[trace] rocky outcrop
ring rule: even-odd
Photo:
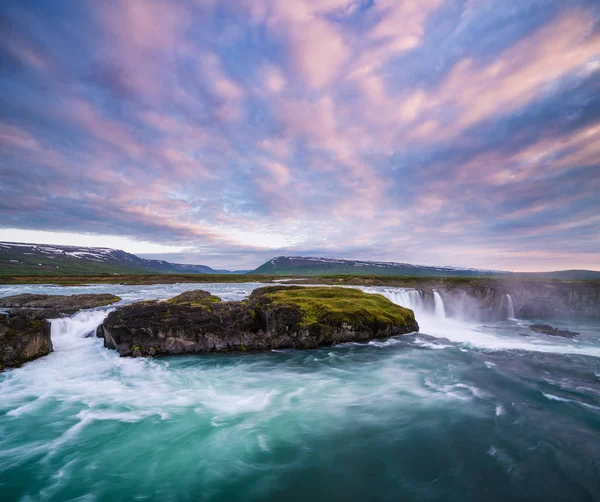
[[[50,322],[46,319],[37,317],[35,312],[12,312],[0,319],[0,371],[9,368],[20,366],[24,363],[49,354],[53,350],[50,335]]]
[[[556,336],[568,338],[572,338],[580,335],[580,333],[567,330],[562,330],[555,328],[550,325],[546,324],[534,324],[529,327],[532,331],[545,334],[552,336]]]
[[[106,347],[117,350],[121,356],[148,356],[172,354],[267,350],[287,348],[305,349],[351,341],[360,341],[409,333],[419,329],[412,311],[395,305],[382,296],[345,288],[297,288],[268,287],[255,290],[248,300],[239,302],[224,302],[204,291],[187,292],[165,302],[142,302],[122,307],[109,314],[102,326],[101,333],[104,337]]]
[[[68,313],[73,313],[83,309],[88,309],[108,305],[120,301],[120,297],[110,294],[90,294],[68,295],[22,294],[0,298],[0,307],[13,308],[50,309],[67,314]]]
[[[49,354],[53,349],[50,334],[51,330],[50,319],[72,314],[80,310],[103,306],[119,301],[119,297],[108,294],[90,294],[66,296],[58,295],[47,295],[24,294],[0,298],[0,306],[9,309],[6,313],[0,314],[0,371],[20,366],[24,363]]]

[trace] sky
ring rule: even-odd
[[[600,3],[596,0],[99,0],[64,1],[2,0],[0,7],[0,240],[113,247],[173,261],[239,269],[255,267],[274,256],[293,255],[364,259],[524,271],[582,268],[600,269]]]

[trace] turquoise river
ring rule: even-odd
[[[552,319],[549,323],[582,333],[577,339],[565,339],[540,335],[521,336],[533,319],[512,319],[484,324],[446,318],[442,304],[429,310],[419,302],[418,292],[387,288],[367,288],[415,310],[422,332],[363,344],[347,344],[315,350],[138,359],[123,358],[104,348],[101,339],[85,337],[106,317],[108,309],[85,311],[52,322],[53,354],[0,374],[0,501],[314,501],[600,501],[600,319]],[[127,302],[143,299],[166,299],[188,289],[206,289],[226,300],[242,299],[260,284],[176,284],[149,286],[99,285],[63,288],[55,286],[0,286],[0,297],[25,292],[62,294],[112,292]]]

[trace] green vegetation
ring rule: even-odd
[[[4,276],[25,275],[54,276],[58,274],[65,275],[75,275],[84,274],[88,275],[149,273],[145,268],[115,263],[106,263],[60,255],[45,255],[41,253],[30,253],[26,254],[20,249],[8,249],[0,248],[0,280],[4,280]]]
[[[250,273],[255,274],[271,274],[283,276],[292,276],[296,275],[309,276],[338,275],[367,276],[392,276],[407,275],[413,277],[435,277],[439,276],[456,277],[474,277],[506,275],[508,273],[467,269],[458,269],[439,267],[422,266],[403,263],[386,263],[350,260],[333,260],[288,256],[279,256],[268,261]]]
[[[288,256],[280,256],[267,261],[249,274],[264,274],[284,276],[291,276],[320,277],[337,275],[359,277],[409,277],[414,278],[421,277],[425,279],[435,277],[485,278],[518,279],[571,280],[600,280],[600,271],[588,270],[568,270],[547,272],[516,273],[505,271],[467,269],[413,265],[405,263],[383,263],[366,261],[346,260],[333,260]]]
[[[42,322],[39,320],[29,320],[28,323],[28,331],[30,332],[34,332],[42,328]]]
[[[219,303],[222,299],[203,291],[188,291],[167,300],[167,303],[177,305],[185,305],[195,307],[209,308],[211,304]]]
[[[109,294],[107,294],[107,298],[103,300],[99,300],[99,299],[95,300],[95,306],[99,307],[100,306],[105,306],[110,305],[117,302],[121,300],[121,298],[115,295]]]
[[[293,276],[297,275],[308,276],[339,275],[365,276],[367,275],[390,276],[396,275],[404,272],[400,269],[378,267],[374,265],[357,267],[346,263],[327,263],[297,260],[297,263],[290,259],[280,263],[267,262],[250,273],[251,274],[265,274],[281,276]],[[435,274],[421,272],[413,275],[426,276],[436,275]]]
[[[272,282],[277,276],[221,274],[147,274],[107,275],[102,275],[16,275],[0,276],[0,283],[5,284],[55,284],[67,286],[72,286],[90,284],[119,284],[134,285],[188,283],[236,283],[259,282]]]
[[[6,332],[6,337],[21,337],[37,333],[43,326],[41,320],[26,320],[24,324],[17,329],[13,327],[9,327]]]
[[[141,275],[99,275],[47,276],[32,275],[12,276],[0,276],[0,284],[56,284],[66,286],[73,286],[91,284],[117,284],[134,285],[188,283],[245,283],[249,282],[272,283],[281,277],[275,275],[235,274],[201,274]],[[313,284],[371,286],[418,287],[425,285],[431,285],[436,287],[475,286],[493,285],[499,282],[566,283],[582,283],[592,286],[600,286],[600,280],[551,280],[532,277],[427,277],[364,275],[335,274],[308,277],[298,276],[288,277],[288,284]]]
[[[488,285],[492,286],[499,283],[546,283],[550,284],[577,283],[593,286],[600,286],[600,280],[591,279],[581,280],[547,279],[529,276],[525,277],[518,276],[502,277],[452,277],[420,276],[392,276],[332,274],[293,279],[287,284],[314,284],[368,286],[386,286],[416,288],[426,286],[451,288],[461,286],[483,286]]]
[[[271,301],[274,306],[292,306],[299,307],[303,314],[302,326],[309,326],[315,324],[339,324],[346,323],[350,325],[360,327],[391,323],[397,325],[404,324],[409,320],[414,321],[414,315],[412,311],[394,304],[382,295],[368,294],[356,289],[332,287],[291,287],[277,290],[272,292],[266,291],[263,296],[266,300]]]
[[[175,264],[160,260],[145,259],[117,249],[68,246],[42,245],[20,243],[0,242],[0,276],[13,275],[60,275],[157,274],[176,274],[233,273],[225,270],[216,270],[204,265]]]

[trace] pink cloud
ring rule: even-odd
[[[277,66],[270,64],[266,64],[260,71],[264,89],[271,94],[278,94],[285,88],[287,81],[282,72]]]
[[[405,120],[418,120],[414,126],[429,125],[425,128],[412,130],[411,138],[427,141],[432,134],[437,139],[452,137],[483,120],[513,111],[549,91],[548,85],[583,67],[591,60],[600,54],[600,35],[590,33],[595,19],[584,11],[572,9],[556,20],[503,52],[493,61],[487,64],[481,64],[465,58],[456,65],[442,84],[435,91],[416,90],[406,96],[401,107]],[[455,118],[446,123],[439,116],[441,111],[453,114]]]
[[[269,176],[274,182],[276,186],[280,187],[284,187],[290,182],[291,178],[291,174],[290,169],[282,164],[276,162],[268,161],[264,161],[263,164]]]
[[[81,99],[71,98],[64,108],[63,113],[65,119],[72,122],[88,131],[96,139],[112,145],[120,149],[133,158],[140,158],[143,152],[143,148],[140,145],[132,136],[125,126],[105,117],[98,109],[88,102]]]
[[[96,4],[98,16],[106,28],[112,35],[126,58],[137,58],[143,53],[148,54],[167,51],[171,49],[182,34],[185,28],[190,22],[189,16],[179,3],[167,0],[128,0],[124,2],[109,0]]]
[[[322,89],[333,81],[350,55],[350,51],[341,34],[335,25],[325,19],[324,14],[334,9],[343,7],[347,3],[341,0],[325,1],[321,2],[308,0],[283,0],[272,2],[256,2],[262,6],[260,10],[250,1],[245,4],[253,13],[259,13],[260,18],[276,36],[285,41],[295,70],[313,89]]]
[[[6,147],[14,147],[23,149],[36,150],[41,147],[35,137],[23,129],[7,124],[0,123],[0,142]]]
[[[216,54],[205,52],[198,57],[200,64],[201,78],[209,88],[215,97],[225,100],[236,100],[244,98],[246,91],[232,79],[226,75],[220,59]]]

